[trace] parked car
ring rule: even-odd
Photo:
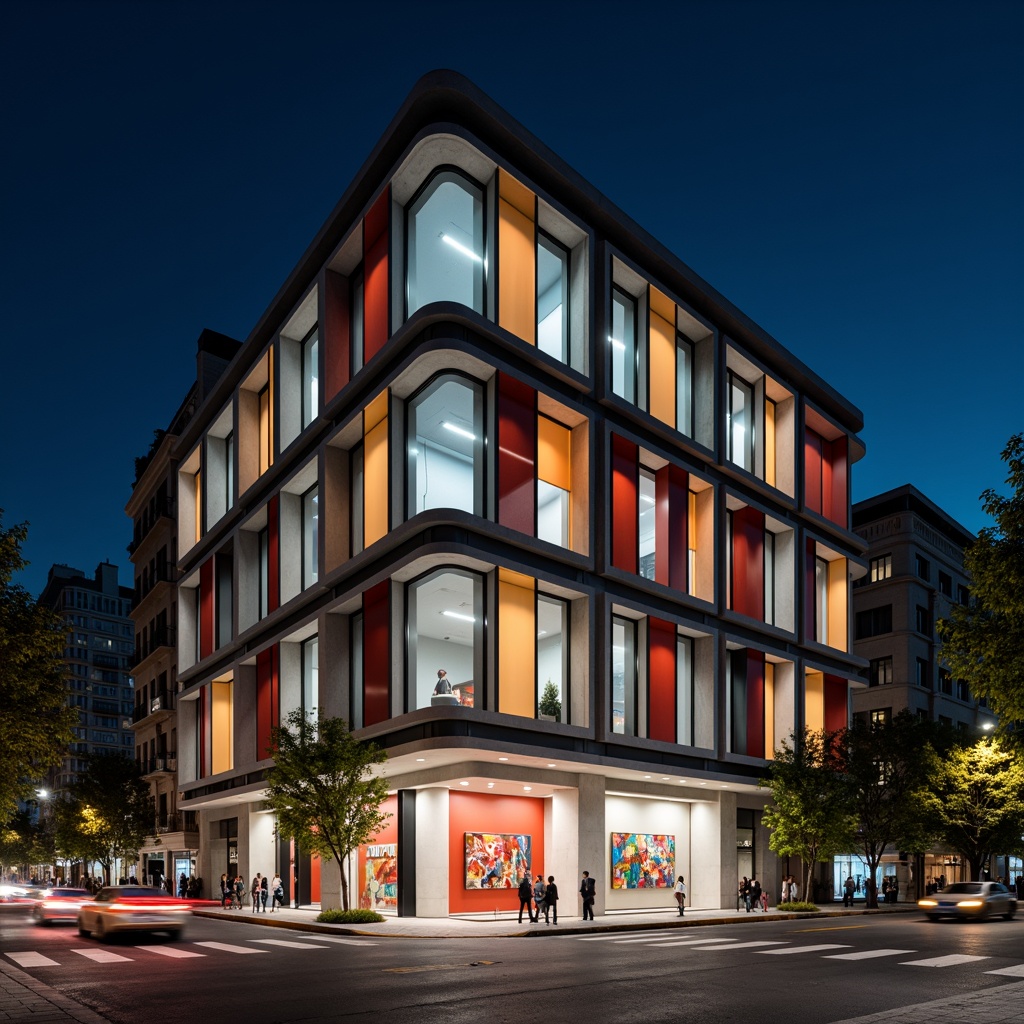
[[[171,896],[161,889],[143,886],[124,885],[105,887],[90,901],[82,905],[77,914],[78,933],[83,936],[93,935],[100,939],[125,931],[166,932],[178,940],[184,935],[187,920],[191,915],[191,906],[188,901]]]
[[[36,922],[43,924],[60,921],[73,923],[77,921],[79,910],[85,902],[94,900],[92,895],[87,889],[64,887],[56,887],[44,891],[37,899],[33,907],[31,915]]]
[[[1000,915],[1009,921],[1015,915],[1017,908],[1016,894],[1001,883],[985,881],[971,881],[952,884],[932,895],[919,900],[918,905],[928,918],[934,920],[944,916],[976,919]]]

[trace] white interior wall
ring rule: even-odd
[[[453,686],[473,679],[473,647],[428,637],[419,636],[416,645],[416,680],[415,685],[416,707],[429,707],[432,694],[437,681],[437,671],[442,668],[446,670],[447,675]]]

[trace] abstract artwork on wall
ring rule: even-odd
[[[675,885],[675,837],[671,835],[620,833],[612,832],[611,837],[611,888],[618,889],[671,888]]]
[[[361,909],[397,908],[397,891],[398,873],[396,844],[371,844],[364,847],[365,855],[365,864],[359,903]]]
[[[500,834],[465,832],[465,889],[506,889],[515,890],[523,877],[530,878],[532,836],[520,834]]]

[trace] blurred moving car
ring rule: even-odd
[[[61,921],[73,923],[77,921],[79,911],[84,903],[93,899],[92,894],[86,889],[66,887],[56,887],[44,891],[37,899],[30,915],[36,922],[43,925],[53,922]]]
[[[33,896],[33,891],[29,886],[25,885],[5,882],[0,885],[0,903],[24,903],[32,900]]]
[[[143,886],[124,885],[105,887],[90,901],[82,905],[77,914],[78,933],[83,936],[93,935],[100,939],[125,931],[168,932],[174,938],[181,938],[185,932],[186,922],[191,915],[191,906],[188,901],[171,896],[161,889]]]
[[[1009,921],[1015,915],[1017,908],[1016,894],[1001,883],[986,881],[971,881],[952,884],[932,895],[919,900],[917,905],[932,921],[944,916],[967,918],[982,918],[1000,915]]]

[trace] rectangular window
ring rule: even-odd
[[[233,560],[229,551],[215,555],[216,590],[215,611],[215,647],[220,648],[231,640],[233,632]]]
[[[362,266],[351,276],[351,319],[350,323],[352,371],[353,375],[361,369],[364,363],[364,279]]]
[[[263,620],[269,612],[269,533],[267,528],[263,528],[258,534],[259,563],[258,584],[258,618]]]
[[[202,497],[202,472],[200,468],[194,475],[193,480],[193,493],[195,513],[194,530],[194,541],[197,543],[201,540],[203,532]]]
[[[631,735],[635,734],[636,684],[636,623],[630,619],[614,616],[612,622],[612,664],[611,719],[612,732],[616,734]]]
[[[351,484],[350,491],[351,507],[350,511],[351,527],[351,546],[353,555],[360,553],[364,548],[364,454],[363,445],[359,444],[351,452]]]
[[[953,682],[951,674],[949,670],[941,667],[938,671],[938,690],[942,695],[953,696]]]
[[[754,472],[754,399],[752,386],[730,371],[728,375],[727,453],[727,459],[741,468],[750,472]]]
[[[764,611],[766,624],[776,625],[775,576],[775,547],[776,539],[775,534],[770,531],[766,530],[764,536],[763,558],[764,562],[763,568],[764,576]]]
[[[302,428],[307,427],[315,418],[319,412],[318,361],[318,327],[316,325],[302,343]]]
[[[916,568],[916,573],[918,577],[926,581],[930,579],[930,562],[919,554],[915,556]]]
[[[677,334],[676,385],[676,429],[687,437],[694,437],[693,419],[693,385],[694,355],[692,343],[681,334]]]
[[[233,432],[228,432],[224,443],[226,472],[225,477],[225,509],[232,509],[234,502],[235,478],[234,464],[235,458],[235,448]]]
[[[272,423],[271,394],[269,385],[265,385],[259,392],[258,396],[259,410],[259,470],[260,476],[269,469],[273,462],[272,451]]]
[[[892,565],[891,554],[886,554],[870,560],[870,582],[874,583],[891,578],[892,572]]]
[[[890,656],[870,660],[870,685],[872,686],[892,684],[893,680],[893,658]]]
[[[318,636],[313,636],[302,643],[302,709],[305,714],[310,715],[315,719],[318,712]]]
[[[686,746],[695,746],[694,719],[694,684],[693,661],[693,639],[679,634],[677,641],[676,671],[677,675],[677,743]]]
[[[931,619],[928,608],[921,606],[916,606],[916,631],[930,637],[932,630]]]
[[[822,558],[816,556],[815,563],[815,638],[817,642],[828,645],[828,562]]]
[[[568,362],[569,298],[569,252],[558,243],[543,233],[539,233],[537,244],[537,345],[540,350],[562,362]]]
[[[855,619],[855,638],[859,640],[892,632],[892,605],[887,605],[856,612]]]
[[[364,659],[363,655],[364,643],[363,614],[360,612],[352,616],[350,636],[351,662],[351,724],[353,728],[363,728],[363,682],[364,678],[363,665]]]
[[[571,447],[571,430],[541,414],[537,416],[537,538],[566,548],[570,547]]]
[[[560,710],[556,717],[556,721],[569,722],[568,651],[568,602],[546,595],[538,595],[536,609],[537,621],[536,680],[538,700],[542,703],[549,685],[554,687]]]
[[[608,340],[610,349],[612,375],[612,391],[634,405],[636,401],[636,303],[634,299],[615,287],[612,294],[612,330]]]
[[[870,712],[870,723],[873,729],[885,726],[889,722],[891,715],[891,708],[886,708],[882,709],[875,709]]]
[[[302,495],[302,584],[304,589],[310,586],[318,580],[318,486],[315,485]]]
[[[916,682],[918,686],[931,690],[931,676],[929,668],[929,662],[925,659],[918,658],[916,661]]]
[[[940,570],[938,574],[938,580],[939,590],[945,597],[952,597],[952,579],[950,575]]]
[[[965,680],[957,679],[955,682],[956,692],[957,698],[962,701],[967,702],[971,701],[969,686]]]
[[[656,505],[655,490],[655,474],[647,469],[641,467],[639,478],[639,532],[638,536],[639,546],[639,574],[646,579],[655,579],[655,509]]]
[[[958,603],[962,605],[967,606],[969,602],[969,592],[967,586],[960,584],[962,585],[958,585]]]

